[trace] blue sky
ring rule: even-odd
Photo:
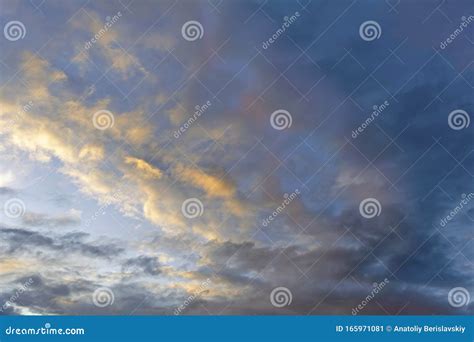
[[[210,1],[1,1],[0,19],[5,32],[0,40],[0,204],[0,302],[3,314],[279,314],[349,314],[365,300],[361,314],[472,314],[473,272],[473,151],[474,7],[471,1]],[[288,302],[276,306],[272,292],[284,287]],[[389,280],[373,299],[367,300],[375,285]],[[453,305],[454,292],[461,287],[462,305]],[[11,296],[31,278],[26,290],[16,299]]]

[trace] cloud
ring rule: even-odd
[[[134,268],[139,270],[149,275],[154,276],[160,274],[161,272],[160,268],[161,266],[157,258],[155,257],[143,256],[139,256],[139,257],[128,259],[123,265],[124,270],[127,271],[133,270]]]
[[[221,197],[226,198],[234,196],[236,190],[234,185],[216,176],[208,174],[198,169],[187,168],[183,165],[178,165],[175,169],[176,176],[183,181],[191,184],[205,191],[206,195],[210,197]]]
[[[7,187],[0,187],[0,195],[11,195],[16,194],[17,191],[15,189]]]
[[[54,216],[49,216],[45,214],[36,213],[30,212],[26,212],[22,217],[22,221],[23,225],[31,227],[42,227],[59,228],[71,226],[75,226],[79,225],[81,221],[80,216],[77,212],[72,212],[65,214]]]
[[[136,169],[144,175],[144,177],[156,178],[158,179],[162,177],[162,172],[158,168],[154,167],[145,161],[137,158],[131,157],[126,157],[125,159],[125,163],[133,165]]]
[[[71,22],[71,26],[77,29],[82,30],[86,29],[89,39],[90,45],[87,49],[83,49],[84,46],[78,45],[77,48],[80,52],[75,56],[74,61],[83,67],[88,66],[93,66],[94,62],[92,62],[94,50],[99,51],[102,57],[106,59],[108,65],[125,79],[134,75],[139,72],[145,75],[148,73],[139,60],[131,51],[124,50],[118,42],[123,41],[127,31],[120,28],[123,24],[123,13],[120,11],[116,12],[110,21],[103,21],[96,12],[84,10],[80,15],[75,16]]]
[[[462,193],[472,193],[472,130],[453,131],[447,124],[447,116],[455,107],[473,111],[470,77],[472,72],[465,45],[453,45],[442,51],[432,51],[431,46],[450,25],[431,16],[424,25],[427,32],[413,29],[432,9],[429,4],[398,9],[397,25],[388,25],[384,5],[372,7],[361,4],[332,4],[308,3],[300,18],[269,49],[260,49],[261,43],[271,37],[282,18],[300,8],[296,3],[267,4],[263,13],[250,2],[217,4],[221,15],[209,21],[204,0],[173,7],[156,23],[156,13],[167,10],[165,5],[148,2],[135,3],[105,32],[105,18],[117,12],[116,5],[86,6],[70,19],[66,7],[57,7],[47,24],[31,18],[31,40],[3,46],[6,68],[5,84],[0,90],[0,157],[7,168],[0,174],[0,195],[28,198],[28,210],[22,218],[9,220],[0,229],[0,300],[5,300],[27,276],[36,282],[6,313],[13,314],[170,314],[209,278],[213,281],[187,309],[184,314],[348,314],[370,291],[374,282],[389,278],[390,284],[364,311],[368,314],[427,313],[452,314],[473,312],[472,304],[456,312],[447,302],[448,289],[460,285],[472,290],[472,210],[470,205],[443,230],[438,225],[440,218],[458,204]],[[359,38],[358,27],[368,12],[379,18],[384,33],[377,42],[368,43]],[[204,38],[191,44],[180,37],[180,27],[190,13],[198,15],[205,29]],[[177,140],[172,132],[188,118],[186,111],[212,98],[212,106]],[[278,285],[291,288],[294,304],[280,310],[272,306],[268,294]],[[112,289],[116,299],[113,306],[101,309],[92,305],[92,292],[102,286]],[[359,203],[370,196],[378,199],[382,208],[381,215],[369,220],[359,215]],[[391,105],[354,140],[350,133],[368,118],[375,105],[387,100]],[[293,125],[283,131],[273,129],[270,120],[271,113],[280,108],[291,112]],[[203,203],[203,214],[193,219],[182,214],[182,203],[189,198],[197,198]],[[93,114],[104,109],[113,114],[114,125],[103,131],[93,126]],[[301,193],[265,228],[261,223],[297,188]],[[69,198],[60,205],[47,201],[52,190],[57,198]],[[99,32],[101,38],[86,50],[83,45]],[[455,15],[452,9],[442,6],[447,16]],[[82,226],[80,216],[91,218]]]
[[[12,171],[6,171],[8,172],[0,173],[0,187],[4,189],[6,189],[5,187],[9,185],[13,182],[14,178]]]
[[[3,239],[3,243],[8,249],[8,253],[26,252],[31,248],[34,250],[38,248],[64,254],[75,253],[92,258],[96,257],[108,258],[116,255],[122,252],[122,248],[111,244],[103,244],[96,242],[93,243],[87,242],[88,233],[74,232],[63,234],[45,234],[35,231],[18,228],[0,228],[0,234]]]

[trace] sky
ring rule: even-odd
[[[466,315],[474,313],[473,223],[474,217],[474,117],[474,2],[465,0],[439,1],[300,0],[296,1],[138,0],[100,1],[0,0],[0,141],[0,315],[411,315],[415,314]]]

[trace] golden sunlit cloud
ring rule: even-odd
[[[154,167],[145,161],[137,158],[131,157],[126,157],[125,159],[125,163],[133,165],[137,170],[141,171],[144,176],[145,177],[156,178],[158,179],[162,177],[162,172],[158,168]]]

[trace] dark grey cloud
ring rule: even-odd
[[[142,255],[134,258],[127,259],[123,264],[123,270],[127,272],[128,271],[138,270],[148,275],[154,276],[160,274],[161,270],[160,271],[161,266],[158,260],[158,258],[154,257],[146,256]]]
[[[0,195],[13,195],[17,193],[17,190],[9,187],[0,187]]]
[[[287,286],[293,293],[293,304],[284,310],[283,314],[306,314],[310,311],[314,314],[348,314],[373,290],[373,283],[379,283],[388,278],[389,282],[363,310],[361,314],[395,314],[399,312],[417,314],[465,314],[471,312],[474,308],[472,304],[461,310],[457,310],[448,304],[448,294],[454,283],[467,288],[473,288],[471,270],[467,269],[456,272],[448,267],[440,270],[440,264],[456,261],[448,259],[446,253],[451,247],[439,237],[435,237],[421,249],[416,255],[409,259],[410,253],[423,242],[414,239],[407,239],[408,246],[393,233],[386,242],[372,252],[374,246],[380,239],[362,243],[360,239],[354,236],[357,232],[349,231],[346,238],[341,239],[335,246],[324,246],[321,250],[309,251],[303,254],[293,249],[266,249],[256,248],[248,243],[238,244],[225,243],[215,248],[210,254],[218,267],[217,278],[221,281],[228,281],[250,289],[242,297],[204,303],[207,309],[219,312],[218,308],[224,305],[226,314],[240,314],[251,311],[262,314],[276,314],[269,302],[269,295],[272,289],[279,286]],[[228,260],[227,265],[221,268],[220,260]],[[463,257],[459,256],[455,259],[464,263]],[[397,269],[404,261],[408,261],[404,267]],[[406,229],[413,229],[413,226],[405,225]],[[397,232],[403,234],[404,228]],[[241,274],[249,274],[246,278]]]
[[[75,232],[63,234],[57,234],[53,233],[46,235],[45,233],[19,228],[0,228],[0,234],[5,250],[7,254],[14,254],[18,252],[33,252],[44,249],[65,255],[76,253],[89,257],[109,258],[117,255],[124,251],[122,247],[117,246],[112,243],[104,244],[96,241],[92,242],[87,241],[89,237],[88,233],[80,232]]]
[[[32,274],[15,280],[10,284],[13,291],[0,293],[0,304],[6,303],[18,288],[27,281],[31,284],[15,300],[2,311],[0,315],[14,315],[22,313],[24,308],[28,308],[31,313],[48,315],[52,314],[61,315],[67,314],[84,315],[105,315],[128,314],[159,315],[172,314],[174,307],[172,303],[183,302],[186,294],[177,292],[173,290],[166,290],[159,294],[153,293],[137,282],[123,282],[109,287],[114,299],[110,306],[100,307],[94,305],[93,297],[96,290],[102,288],[101,284],[79,277],[74,281],[65,283],[60,279]],[[74,295],[75,300],[68,300]]]

